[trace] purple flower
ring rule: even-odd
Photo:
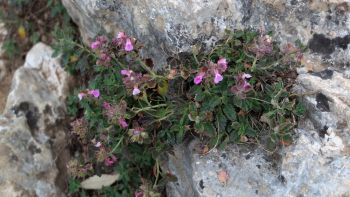
[[[227,62],[225,58],[220,58],[217,63],[219,69],[223,72],[225,72],[227,68]]]
[[[221,81],[223,80],[223,76],[217,72],[216,73],[214,79],[214,83],[217,84]]]
[[[117,157],[113,155],[106,157],[104,161],[104,164],[109,167],[114,165],[116,163],[117,159]]]
[[[252,91],[252,87],[247,80],[248,79],[252,77],[250,74],[242,73],[238,74],[240,75],[235,76],[236,84],[235,86],[231,87],[231,92],[233,93],[240,98],[243,99],[246,97],[246,93],[248,93],[251,89]]]
[[[119,32],[117,35],[117,39],[123,39],[127,37],[125,33],[123,32]]]
[[[133,91],[132,92],[132,93],[134,96],[139,94],[141,92],[138,87],[134,87]]]
[[[101,147],[102,143],[101,145],[101,142],[97,142],[94,146],[97,148]]]
[[[194,83],[197,85],[201,83],[205,74],[206,73],[201,72],[199,73],[198,73],[196,77],[194,79]]]
[[[139,197],[143,196],[143,191],[135,191],[134,196],[135,197]]]
[[[107,42],[107,38],[104,36],[98,36],[95,41],[90,44],[90,48],[93,49],[97,49],[103,47],[101,46]]]
[[[82,92],[78,94],[78,97],[80,101],[83,99],[84,96],[85,98],[86,94]]]
[[[228,64],[225,58],[220,58],[216,64],[210,61],[208,62],[206,66],[202,67],[194,79],[194,83],[197,85],[201,83],[202,82],[204,77],[212,77],[213,79],[214,84],[217,84],[223,80],[223,76],[222,74],[227,70]]]
[[[146,76],[148,75],[143,75],[140,73],[136,73],[131,70],[121,70],[121,74],[124,76],[123,81],[124,84],[126,88],[132,92],[132,95],[137,95],[142,92],[141,91],[139,88],[140,87],[145,83],[151,80]]]
[[[121,75],[123,75],[129,77],[130,76],[132,71],[130,70],[121,70]]]
[[[133,50],[134,48],[132,41],[133,40],[129,37],[123,32],[119,32],[116,37],[117,38],[114,38],[112,42],[113,44],[118,46],[118,47],[122,48],[126,51],[129,52]]]
[[[126,127],[127,129],[128,125],[125,119],[123,118],[119,118],[118,121],[119,126],[125,129]]]
[[[90,46],[91,49],[97,49],[101,47],[101,42],[97,41],[95,41],[91,43]]]
[[[128,39],[130,38],[126,39],[126,42],[124,46],[125,51],[129,52],[133,50],[133,45],[130,39]]]
[[[88,94],[94,96],[92,97],[98,98],[100,95],[100,91],[97,89],[93,89],[95,90],[90,90],[89,89]]]

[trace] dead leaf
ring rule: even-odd
[[[227,171],[223,169],[221,169],[217,174],[217,175],[219,182],[225,185],[226,185],[229,178],[229,175]]]
[[[81,188],[86,189],[94,190],[98,190],[111,185],[116,182],[119,178],[119,174],[111,175],[107,174],[103,174],[100,176],[95,175],[93,176],[88,178],[82,182],[81,183]]]
[[[244,135],[243,134],[240,138],[240,142],[247,142],[248,140],[248,138]]]
[[[21,39],[25,39],[27,34],[25,27],[21,25],[22,26],[18,27],[17,32],[20,38]]]
[[[201,153],[203,155],[204,155],[208,153],[209,151],[209,147],[206,145],[202,148]]]

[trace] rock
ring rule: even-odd
[[[344,130],[344,133],[349,132],[350,124],[350,102],[348,98],[350,98],[350,79],[346,77],[346,72],[342,73],[335,71],[326,69],[326,70],[318,72],[299,74],[297,82],[299,85],[299,91],[310,95],[306,95],[303,100],[308,109],[310,119],[312,120],[314,124],[316,129],[321,129],[325,127],[331,127],[337,129]]]
[[[48,46],[42,43],[38,43],[28,52],[24,66],[17,69],[14,75],[12,83],[12,87],[7,100],[5,111],[0,117],[0,189],[3,193],[0,195],[5,197],[20,196],[32,197],[64,196],[63,190],[62,186],[66,184],[63,180],[65,179],[65,166],[66,159],[69,155],[65,142],[65,100],[68,94],[69,76],[61,66],[59,58],[52,58],[53,50]]]
[[[230,145],[224,150],[219,150],[215,149],[207,155],[202,156],[193,151],[198,142],[194,141],[188,146],[180,145],[175,150],[175,156],[169,156],[169,160],[168,165],[165,169],[177,176],[178,181],[167,184],[167,194],[172,197],[195,196],[211,197],[216,196],[226,197],[231,196],[277,196],[346,196],[350,195],[350,149],[346,150],[344,140],[336,135],[334,131],[328,130],[324,138],[320,137],[317,131],[313,130],[297,130],[299,136],[293,145],[287,147],[279,153],[270,154],[261,150],[248,147],[234,145]],[[224,169],[230,175],[226,185],[220,183],[217,173]]]
[[[209,48],[224,35],[224,29],[241,29],[248,28],[261,29],[274,32],[277,39],[283,42],[301,40],[302,43],[309,45],[310,51],[324,61],[334,65],[345,66],[350,62],[350,50],[348,46],[350,39],[350,18],[349,14],[350,4],[349,0],[315,0],[311,1],[293,0],[199,0],[186,1],[170,0],[166,1],[160,0],[145,0],[133,1],[121,0],[117,1],[97,0],[63,0],[63,3],[74,20],[80,28],[81,34],[86,42],[100,33],[106,32],[114,34],[119,31],[124,31],[140,40],[145,46],[144,55],[154,59],[158,67],[166,64],[166,58],[180,52],[189,52],[194,44],[199,43]]]

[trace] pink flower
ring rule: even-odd
[[[90,44],[91,49],[97,49],[103,47],[101,46],[107,42],[107,38],[104,36],[98,36],[95,41]]]
[[[130,38],[126,39],[126,42],[124,46],[125,51],[129,51],[128,52],[133,50],[133,45],[130,39],[128,39]]]
[[[132,71],[130,70],[121,70],[121,74],[128,77],[130,76]]]
[[[201,83],[205,74],[206,73],[200,72],[202,73],[198,73],[196,77],[194,79],[194,83],[197,85]]]
[[[98,148],[101,147],[102,143],[101,145],[101,142],[97,142],[94,146]]]
[[[223,80],[223,76],[217,72],[216,72],[214,80],[214,83],[217,84],[221,81]]]
[[[139,197],[143,196],[143,191],[135,191],[134,196],[135,197]]]
[[[123,32],[119,32],[117,35],[117,39],[122,39],[126,38],[126,34]]]
[[[123,118],[119,118],[118,121],[119,126],[125,129],[126,127],[127,129],[128,125],[125,119]]]
[[[222,72],[225,72],[227,68],[227,62],[225,58],[220,58],[217,63],[220,70],[221,68]]]
[[[139,94],[141,92],[138,87],[134,87],[133,91],[132,92],[132,93],[134,96]]]
[[[78,97],[80,101],[83,99],[84,96],[85,98],[86,94],[81,92],[81,93],[78,94]]]
[[[103,108],[106,110],[110,109],[111,108],[111,104],[110,103],[105,101],[103,104]]]
[[[92,97],[98,98],[100,95],[100,91],[97,89],[93,90],[89,90],[88,93],[88,94],[94,96]]]
[[[116,163],[117,159],[117,157],[113,155],[106,157],[104,161],[104,164],[109,167],[114,165]]]
[[[235,76],[236,81],[236,85],[232,87],[231,88],[231,92],[233,93],[240,98],[243,99],[246,97],[246,93],[248,93],[251,89],[252,91],[252,87],[247,80],[248,79],[252,77],[250,74],[242,73],[238,74],[240,75]]]
[[[132,41],[133,40],[129,37],[123,32],[120,32],[116,35],[118,36],[114,39],[113,39],[112,43],[117,46],[122,48],[126,51],[129,52],[133,50],[134,48]]]
[[[97,41],[95,41],[91,43],[90,46],[91,49],[96,49],[101,47],[101,42]]]

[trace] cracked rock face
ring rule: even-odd
[[[136,1],[122,0],[62,0],[65,6],[75,22],[79,25],[83,38],[87,41],[100,33],[108,32],[114,34],[119,31],[124,31],[140,40],[145,46],[144,55],[154,59],[158,67],[166,64],[166,58],[179,52],[189,52],[194,44],[200,43],[209,48],[224,35],[224,29],[239,29],[248,28],[261,29],[274,32],[276,38],[283,42],[293,42],[298,39],[310,48],[312,53],[316,54],[322,61],[339,66],[348,66],[350,50],[348,46],[350,39],[350,2],[346,0],[219,0],[193,0],[189,1],[169,0],[140,0]]]
[[[11,90],[9,94],[4,112],[0,117],[0,186],[1,196],[8,197],[31,197],[64,196],[62,189],[56,185],[64,184],[62,176],[65,176],[62,163],[69,154],[65,146],[65,134],[64,130],[65,108],[65,99],[68,93],[69,76],[60,65],[58,58],[52,58],[53,50],[48,46],[39,42],[28,52],[24,66],[16,70],[13,78]]]
[[[203,157],[194,151],[197,141],[176,147],[174,155],[169,156],[169,160],[165,169],[177,176],[178,181],[167,184],[167,195],[173,197],[194,196],[209,197],[218,196],[222,197],[237,196],[247,197],[260,196],[350,196],[350,147],[346,140],[350,137],[348,132],[347,138],[342,138],[336,130],[328,129],[322,138],[317,131],[308,126],[308,130],[297,129],[298,137],[292,146],[287,147],[278,153],[269,154],[261,150],[242,146],[229,145],[225,150],[215,150]],[[223,184],[219,182],[218,172],[225,170],[229,176],[227,183]],[[309,121],[308,125],[313,125]]]

